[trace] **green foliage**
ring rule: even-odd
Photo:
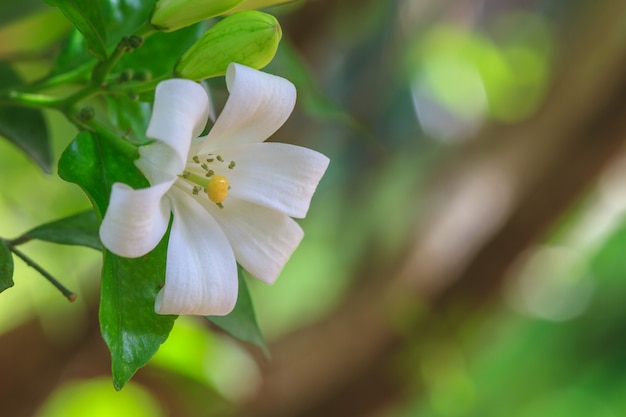
[[[50,173],[52,164],[52,155],[46,125],[41,111],[37,109],[33,109],[14,106],[5,106],[0,113],[0,134],[19,147],[44,170],[44,172]],[[0,61],[0,89],[18,86],[22,84],[20,78],[11,67],[9,63],[5,61]]]
[[[157,315],[154,310],[156,296],[164,284],[169,232],[153,251],[138,258],[122,258],[105,249],[99,239],[100,222],[107,209],[113,183],[121,182],[136,189],[150,187],[149,183],[134,163],[139,156],[138,147],[151,141],[146,136],[155,89],[160,81],[177,76],[198,80],[222,75],[230,62],[236,61],[259,69],[273,58],[281,36],[280,26],[274,16],[254,11],[241,12],[224,19],[203,35],[206,26],[201,22],[175,31],[161,32],[149,21],[155,9],[156,0],[44,0],[58,9],[74,27],[59,51],[51,49],[41,56],[52,57],[42,73],[49,74],[40,79],[18,75],[13,62],[0,62],[0,134],[19,147],[47,173],[51,173],[54,162],[43,109],[60,112],[79,132],[63,152],[58,162],[58,174],[63,180],[79,185],[93,205],[93,209],[34,227],[13,240],[0,238],[0,292],[13,285],[13,255],[20,257],[73,301],[75,295],[36,262],[15,247],[34,239],[59,244],[84,246],[103,251],[103,263],[99,316],[102,335],[111,353],[114,388],[121,389],[139,368],[145,365],[168,337],[176,319],[174,315]],[[267,356],[267,347],[257,322],[249,290],[239,269],[239,299],[233,312],[226,317],[206,317],[239,340],[259,346]],[[230,9],[243,0],[236,0],[217,5],[217,9]],[[194,10],[184,0],[182,10],[187,15]],[[199,15],[191,17],[196,23],[204,18]],[[22,78],[34,80],[22,83]]]
[[[0,293],[14,285],[13,278],[14,267],[12,255],[9,248],[4,240],[0,240]]]
[[[98,11],[100,16],[97,20],[102,20],[106,37],[105,51],[113,48],[123,37],[131,34],[143,24],[153,6],[154,1],[128,0],[115,1],[107,0],[99,1],[100,7],[93,7],[93,3],[87,3],[93,12]],[[53,73],[57,74],[78,69],[90,70],[88,66],[82,66],[93,62],[93,55],[90,50],[91,44],[78,27],[71,35],[58,57],[53,68]],[[160,59],[153,59],[152,61],[160,62]]]
[[[204,25],[197,24],[174,32],[162,33],[157,33],[147,38],[142,46],[131,53],[124,56],[120,61],[116,71],[132,70],[135,77],[147,74],[151,77],[154,78],[171,73],[179,57],[200,37],[204,31]],[[160,59],[153,59],[158,56]]]
[[[262,350],[266,357],[269,357],[269,351],[262,333],[258,325],[254,308],[245,278],[243,275],[243,270],[238,264],[238,274],[239,290],[237,302],[233,311],[229,314],[225,316],[206,316],[207,319],[239,340],[253,344],[257,346]]]
[[[102,245],[99,239],[98,234],[99,222],[95,213],[92,209],[75,215],[58,220],[38,226],[23,234],[19,239],[36,239],[49,242],[61,244],[86,246],[98,250],[102,250]]]
[[[102,12],[103,0],[94,0],[87,2],[76,0],[46,0],[50,5],[57,6],[63,13],[75,26],[85,39],[88,50],[100,60],[104,60],[107,55],[107,48],[105,24]]]
[[[59,161],[59,176],[66,181],[80,185],[90,198],[101,217],[106,210],[110,191],[114,182],[122,182],[137,188],[148,187],[148,183],[138,169],[134,166],[133,161],[140,156],[136,148],[111,134],[106,137],[96,133],[85,131],[80,133],[64,152]]]
[[[102,275],[102,289],[100,305],[100,319],[102,334],[111,352],[113,379],[115,389],[121,389],[137,370],[146,364],[166,339],[174,323],[176,316],[157,315],[154,311],[154,302],[160,287],[164,282],[167,237],[150,253],[140,258],[130,259],[119,257],[104,249],[104,261]],[[120,144],[113,136],[106,139],[96,134],[82,132],[62,155],[59,165],[59,175],[67,181],[78,184],[89,196],[100,215],[104,213],[108,204],[108,198],[113,182],[123,182],[134,187],[144,187],[148,185],[145,179],[133,163],[136,156],[126,148],[121,151]]]
[[[122,258],[104,250],[104,264],[102,274],[102,289],[100,305],[100,319],[102,335],[111,352],[112,360],[113,383],[116,389],[121,389],[137,370],[148,362],[167,338],[177,316],[159,315],[154,312],[154,303],[157,294],[164,282],[167,239],[167,234],[160,244],[150,253],[140,258],[134,259]]]

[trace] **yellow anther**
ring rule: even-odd
[[[228,194],[229,186],[228,179],[224,176],[216,175],[211,177],[208,183],[207,188],[207,194],[210,200],[219,205],[225,200]]]

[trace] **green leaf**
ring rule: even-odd
[[[6,244],[4,240],[0,239],[0,293],[14,285],[13,278],[12,280],[13,275],[14,267],[12,254],[9,248]]]
[[[66,181],[78,184],[88,195],[101,218],[106,209],[111,189],[114,182],[122,182],[136,188],[148,187],[149,183],[133,163],[139,156],[138,149],[121,138],[111,135],[107,137],[90,132],[81,132],[60,157],[58,172],[60,177]]]
[[[142,46],[131,53],[123,56],[116,68],[149,71],[155,77],[170,73],[172,72],[175,64],[187,49],[204,33],[205,27],[203,24],[196,24],[177,31],[168,33],[162,32],[156,33],[147,38]]]
[[[159,315],[154,312],[154,305],[157,294],[164,283],[168,236],[167,234],[158,246],[151,253],[136,259],[131,259],[119,257],[106,250],[104,252],[104,263],[102,275],[102,291],[100,307],[100,319],[102,335],[111,353],[113,382],[116,389],[121,389],[137,370],[148,362],[167,338],[177,317],[172,315]]]
[[[158,246],[147,255],[134,259],[118,257],[105,249],[102,276],[102,289],[100,307],[100,321],[102,335],[111,353],[113,382],[116,389],[121,389],[137,370],[148,362],[168,336],[173,326],[176,316],[157,315],[154,311],[155,297],[165,280],[165,265],[168,236],[166,235]],[[88,132],[81,132],[64,152],[59,163],[59,175],[65,180],[80,185],[90,198],[100,216],[106,211],[111,187],[114,182],[123,182],[135,188],[147,187],[148,183],[132,161],[139,155],[135,147],[134,152],[128,151],[129,144],[116,137],[105,137]]]
[[[145,143],[149,140],[146,136],[146,133],[152,110],[150,103],[139,101],[135,101],[126,96],[120,96],[116,97],[106,96],[105,99],[107,106],[110,122],[120,130],[126,132],[125,136],[136,143],[141,144]]]
[[[25,233],[18,239],[36,239],[61,244],[86,246],[98,250],[102,250],[102,245],[99,238],[99,222],[95,213],[92,209],[81,213],[58,220],[38,226]]]
[[[259,347],[268,358],[269,356],[269,351],[262,333],[258,325],[252,299],[249,292],[245,278],[243,275],[243,270],[238,264],[238,272],[239,290],[237,302],[233,311],[229,314],[225,316],[206,316],[207,319],[237,339],[253,344]]]
[[[17,146],[39,165],[44,172],[48,173],[52,173],[52,153],[47,131],[47,127],[44,119],[43,114],[40,110],[20,107],[0,107],[0,135],[6,138]],[[0,88],[5,88],[18,86],[22,83],[19,77],[13,70],[8,62],[4,61],[0,61]]]
[[[98,1],[103,19],[107,42],[106,45],[107,49],[112,49],[123,37],[131,34],[143,24],[147,20],[156,0],[98,0]],[[79,66],[93,63],[93,57],[88,51],[88,46],[83,36],[76,30],[70,36],[55,63],[52,73],[59,74],[74,69]]]
[[[92,0],[88,1],[80,0],[46,0],[48,4],[58,7],[67,18],[74,24],[77,29],[83,36],[89,51],[100,60],[106,59],[107,53],[107,47],[105,25],[103,13],[103,0]]]

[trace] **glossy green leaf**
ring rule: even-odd
[[[105,24],[103,13],[103,4],[104,0],[92,0],[88,1],[78,0],[46,0],[50,5],[57,6],[67,18],[74,24],[77,29],[83,36],[90,52],[100,60],[104,60],[107,55],[107,46]]]
[[[86,246],[98,250],[102,250],[102,245],[100,241],[98,232],[99,222],[94,210],[90,210],[58,220],[38,226],[25,233],[20,239],[36,239],[61,244]]]
[[[136,259],[120,258],[105,249],[102,276],[102,289],[100,307],[100,321],[102,335],[111,353],[113,382],[116,389],[121,389],[137,370],[148,362],[168,336],[177,316],[157,315],[154,311],[155,297],[164,282],[167,241],[166,235],[162,242],[149,254]],[[80,185],[90,198],[101,217],[106,210],[111,187],[114,182],[123,182],[135,188],[146,187],[148,183],[132,161],[138,156],[136,148],[118,138],[98,135],[82,131],[64,152],[59,163],[59,174],[63,179]],[[130,151],[129,146],[135,151]]]
[[[158,246],[151,253],[136,259],[121,258],[105,250],[102,277],[102,291],[100,307],[100,321],[102,335],[108,346],[112,357],[113,382],[116,389],[121,389],[137,370],[148,362],[167,338],[177,317],[172,315],[159,315],[154,312],[155,297],[164,283],[168,236],[166,235]]]
[[[139,101],[135,101],[126,96],[121,96],[117,97],[105,96],[110,122],[119,129],[124,132],[126,137],[135,143],[141,144],[148,141],[146,133],[151,114],[151,107],[150,103]],[[155,94],[151,92],[151,95]]]
[[[44,172],[48,173],[52,173],[52,153],[47,131],[47,127],[44,119],[43,114],[40,110],[20,107],[0,107],[0,135],[6,138],[17,146],[39,165]],[[20,78],[11,67],[8,62],[0,61],[0,88],[17,86],[21,84]]]
[[[14,284],[12,277],[13,277],[14,267],[12,254],[10,250],[4,241],[5,240],[0,239],[0,293],[7,289],[13,286]]]
[[[154,78],[172,72],[176,62],[191,45],[204,33],[205,27],[203,24],[197,24],[172,32],[166,33],[162,32],[156,33],[145,39],[144,43],[141,47],[126,55],[121,59],[116,69],[130,69],[150,72]]]
[[[239,292],[237,302],[233,311],[229,314],[225,316],[206,316],[207,319],[237,339],[258,346],[268,358],[269,356],[269,351],[266,343],[257,321],[253,304],[243,272],[243,270],[238,264]]]
[[[153,7],[155,0],[98,0],[100,4],[104,25],[104,30],[106,34],[106,48],[110,50],[125,36],[130,35],[146,21]],[[53,68],[52,73],[57,74],[75,69],[76,67],[93,63],[93,55],[88,52],[88,46],[83,36],[76,30],[70,36],[66,44],[62,50]]]
[[[138,149],[121,138],[113,136],[106,138],[91,132],[84,131],[80,133],[64,152],[60,158],[58,172],[61,177],[66,181],[78,184],[86,192],[100,216],[105,212],[108,202],[110,191],[114,182],[122,182],[139,189],[150,185],[133,163],[139,156]]]

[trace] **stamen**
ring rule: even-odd
[[[199,157],[196,155],[192,157],[192,160],[196,163],[200,163]]]
[[[206,174],[204,175],[207,177],[212,177],[210,176],[214,175],[214,171],[212,170],[208,170]]]
[[[198,186],[194,186],[192,190],[192,194],[194,195],[198,195],[199,193],[202,189],[202,187]]]
[[[191,173],[187,171],[183,171],[182,177],[186,179],[190,177],[191,175]]]
[[[230,161],[230,164],[228,166],[229,169],[233,169],[236,165],[235,161]]]
[[[207,187],[207,194],[210,200],[219,205],[225,200],[228,194],[229,188],[229,184],[228,179],[224,176],[218,175],[214,175],[209,181]]]
[[[224,161],[221,155],[217,155],[216,158],[219,162],[223,162]]]
[[[214,158],[208,158],[205,160],[209,163],[210,163],[214,162]]]
[[[208,171],[208,165],[206,163],[202,163],[201,165],[201,169],[202,168],[206,171]]]
[[[217,206],[221,209],[225,208],[224,207],[222,203],[216,203]]]

